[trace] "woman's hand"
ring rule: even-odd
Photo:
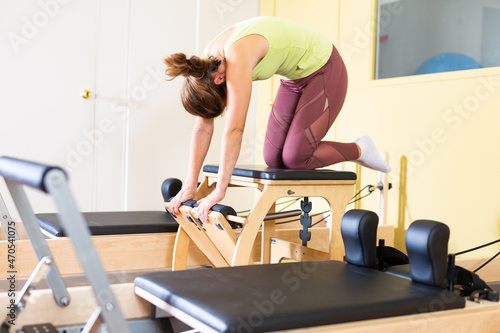
[[[180,213],[179,209],[182,203],[195,197],[197,193],[197,191],[196,187],[186,187],[181,190],[176,196],[171,199],[170,204],[170,211],[175,215],[179,215]]]
[[[208,216],[209,212],[213,206],[220,202],[225,196],[225,191],[219,190],[221,189],[216,188],[211,194],[204,198],[198,201],[197,213],[198,217],[202,220],[203,224],[208,222]]]

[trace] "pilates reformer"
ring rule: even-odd
[[[178,226],[177,222],[165,211],[159,211],[98,212],[82,212],[106,271],[149,269],[170,267],[171,261],[171,254]],[[75,259],[74,253],[57,213],[45,213],[35,215],[42,232],[46,238],[46,242],[56,258],[63,258],[68,264],[61,268],[61,274],[78,274],[82,272],[81,268]],[[2,216],[2,226],[6,233],[0,232],[0,241],[6,242],[9,236],[14,237],[16,241],[17,253],[19,259],[18,276],[27,278],[38,262],[32,251],[30,242],[26,239],[23,223],[14,223],[3,200],[0,196],[0,212]],[[173,196],[180,190],[181,182],[175,178],[162,184],[162,194],[164,198]],[[155,260],[148,260],[153,250],[156,255]],[[3,253],[0,257],[2,261],[0,268],[6,263],[7,257],[4,261]],[[141,244],[135,248],[131,248],[129,244]]]
[[[452,331],[458,326],[469,324],[472,315],[478,321],[491,321],[470,331],[484,332],[485,326],[498,329],[500,308],[499,303],[485,302],[481,311],[470,302],[466,308],[466,299],[456,291],[455,281],[448,281],[447,247],[449,236],[449,229],[444,223],[428,220],[419,220],[412,223],[407,232],[406,237],[409,265],[397,273],[388,269],[379,270],[376,245],[377,215],[371,211],[351,210],[345,214],[342,220],[341,230],[345,248],[346,262],[328,261],[295,262],[276,265],[270,264],[168,272],[156,272],[135,278],[136,294],[191,326],[195,331],[208,332],[262,332],[306,329],[310,331],[326,332],[344,328],[355,327],[359,330],[361,324],[374,331]],[[432,319],[433,326],[423,324],[418,318]]]
[[[66,173],[59,168],[7,157],[0,157],[0,174],[4,179],[22,219],[28,236],[38,259],[38,264],[21,290],[17,292],[15,286],[17,275],[16,240],[14,236],[9,237],[9,249],[13,250],[9,257],[8,273],[10,282],[8,312],[1,328],[2,333],[6,333],[16,325],[16,321],[26,307],[30,306],[28,300],[31,294],[31,290],[40,280],[44,276],[53,294],[55,302],[61,307],[70,305],[71,299],[53,256],[43,237],[28,199],[24,190],[25,185],[46,193],[52,197],[58,209],[61,222],[65,231],[70,238],[76,253],[85,272],[86,278],[93,291],[98,306],[97,306],[83,329],[84,332],[95,331],[104,321],[111,332],[130,332],[121,310],[110,287],[108,278],[104,271],[96,251],[90,238],[90,234],[82,216],[77,208],[66,181]],[[48,323],[43,330],[50,332],[58,331],[53,328]]]

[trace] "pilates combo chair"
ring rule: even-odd
[[[232,208],[217,204],[209,215],[210,223],[204,224],[198,219],[195,206],[196,199],[206,196],[216,187],[218,167],[208,165],[203,168],[205,178],[198,190],[198,197],[183,204],[180,209],[181,215],[175,217],[180,226],[176,240],[172,268],[176,270],[186,269],[188,247],[191,240],[205,254],[214,267],[238,266],[251,264],[251,253],[259,228],[262,236],[261,255],[261,263],[279,262],[283,257],[298,260],[326,260],[333,259],[342,260],[344,254],[340,234],[340,221],[348,203],[354,193],[356,174],[352,172],[325,170],[301,170],[277,169],[255,166],[238,166],[234,169],[229,186],[254,188],[260,190],[261,194],[246,217],[238,217]],[[301,212],[296,211],[281,213],[274,212],[277,199],[291,197],[304,197],[301,207],[302,211],[300,237],[302,243],[298,244],[276,238],[275,219],[294,215]],[[311,231],[307,228],[311,226],[309,197],[322,197],[329,203],[331,214],[331,222],[328,240],[328,251],[320,251],[306,246],[311,237]],[[237,225],[241,226],[237,236],[234,227]],[[168,201],[165,208],[169,209]]]

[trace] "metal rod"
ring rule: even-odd
[[[379,182],[382,188],[379,188],[378,205],[377,203],[380,225],[387,225],[387,212],[388,200],[389,182],[389,178],[388,174],[379,171]],[[386,162],[389,163],[389,154],[386,152],[381,153],[381,154]]]
[[[89,284],[92,288],[98,305],[101,309],[100,316],[107,325],[108,330],[114,333],[129,333],[130,329],[123,316],[118,303],[111,289],[109,280],[100,261],[96,250],[92,242],[90,232],[83,216],[78,209],[75,201],[67,183],[65,175],[61,170],[53,169],[45,174],[44,179],[45,187],[53,198],[59,211],[59,217],[65,232],[72,241],[73,247],[85,272],[86,278]]]
[[[91,315],[89,319],[82,330],[81,329],[81,333],[97,333],[99,329],[99,328],[102,324],[101,314],[102,310],[100,307],[97,307]]]
[[[17,294],[13,306],[8,307],[9,311],[2,325],[2,332],[8,332],[12,325],[11,323],[13,318],[18,318],[20,312],[24,310],[26,303],[26,299],[30,294],[30,289],[34,288],[38,282],[42,279],[45,273],[53,262],[51,257],[43,257],[39,262],[22,288]]]
[[[52,257],[52,254],[39,227],[38,222],[34,214],[31,206],[22,185],[12,182],[11,180],[5,179],[7,185],[22,220],[27,235],[39,260],[45,257]],[[52,291],[57,304],[62,307],[68,305],[70,301],[70,297],[63,280],[55,263],[53,263],[45,274],[47,282]]]
[[[14,221],[12,219],[10,215],[6,205],[1,194],[0,195],[0,217],[1,223],[5,231],[7,238],[10,239],[19,240],[19,236],[15,227]]]
[[[35,287],[42,278],[48,268],[52,265],[53,261],[51,257],[46,256],[41,259],[33,271],[21,290],[18,294],[15,303],[17,304],[21,302],[28,293],[29,295],[29,289]]]
[[[274,220],[279,219],[297,216],[301,215],[302,211],[300,209],[296,209],[296,210],[287,211],[283,212],[270,213],[265,216],[264,221]],[[226,218],[229,221],[242,224],[246,221],[246,217],[241,216],[227,215]]]

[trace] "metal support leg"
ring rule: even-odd
[[[77,208],[76,204],[66,181],[66,177],[62,171],[57,169],[52,169],[45,175],[44,180],[45,187],[52,196],[58,208],[60,220],[66,233],[70,238],[76,253],[85,272],[86,277],[89,284],[93,289],[100,311],[100,316],[106,323],[109,330],[114,333],[128,333],[130,330],[124,318],[116,300],[111,290],[109,280],[103,268],[96,250],[90,237],[90,233],[83,217]]]
[[[37,221],[25,192],[22,186],[9,180],[5,179],[7,185],[21,217],[24,226],[38,259],[40,260],[45,257],[52,257],[51,252],[40,229]],[[55,263],[50,266],[45,275],[47,282],[53,293],[56,303],[60,306],[66,306],[70,303],[70,298],[63,280]]]
[[[25,309],[26,301],[30,294],[30,289],[34,288],[38,282],[42,279],[46,271],[53,263],[52,257],[43,257],[39,262],[19,293],[16,296],[14,304],[8,306],[9,312],[6,317],[2,325],[2,333],[9,332],[10,328],[12,326],[12,320],[18,317],[20,312]]]
[[[4,201],[0,193],[0,219],[2,226],[5,231],[6,235],[8,239],[19,240],[19,237],[17,232],[15,226],[14,222],[11,217]]]
[[[97,333],[102,323],[101,316],[102,309],[98,306],[94,311],[84,327],[81,331],[81,333]]]

